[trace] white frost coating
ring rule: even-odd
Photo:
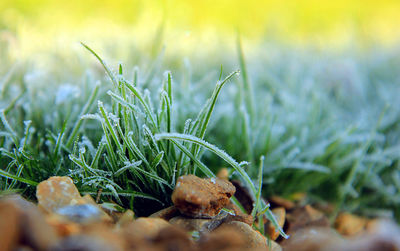
[[[216,184],[216,180],[213,176],[210,180],[213,184]]]

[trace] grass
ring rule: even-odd
[[[147,65],[153,65],[142,73],[136,68],[126,71],[120,63],[117,71],[112,70],[89,46],[83,45],[100,62],[109,80],[102,79],[103,72],[96,69],[69,75],[58,66],[44,74],[28,65],[14,65],[5,58],[9,71],[1,72],[0,131],[0,193],[18,191],[34,199],[35,184],[54,175],[67,175],[73,178],[82,193],[96,194],[102,189],[102,201],[113,201],[144,215],[142,205],[151,202],[155,209],[169,205],[171,192],[178,176],[188,174],[212,177],[220,167],[228,167],[232,176],[241,179],[251,192],[256,202],[253,216],[258,217],[265,213],[269,219],[274,218],[262,198],[275,194],[290,198],[294,193],[307,192],[307,202],[330,202],[336,207],[336,211],[345,210],[369,216],[390,216],[400,220],[400,136],[399,127],[400,113],[398,100],[400,55],[395,50],[381,51],[378,55],[373,50],[339,56],[329,53],[290,50],[284,47],[275,54],[264,55],[262,51],[272,45],[265,44],[247,57],[239,40],[236,56],[217,56],[226,68],[239,70],[226,74],[210,60],[209,65],[192,68],[188,62],[181,67],[166,59],[176,71],[177,78],[170,72],[160,73],[163,57],[159,52]],[[75,84],[49,84],[65,79]]]

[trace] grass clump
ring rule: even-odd
[[[123,75],[123,68],[120,64],[118,74],[114,73],[100,57],[89,47],[83,44],[99,61],[104,68],[112,83],[112,88],[106,92],[112,101],[106,103],[98,100],[96,113],[88,113],[98,95],[99,85],[97,83],[87,102],[82,108],[75,122],[71,124],[71,128],[67,128],[67,122],[63,123],[60,134],[53,136],[52,153],[51,159],[55,162],[67,154],[69,159],[77,167],[69,169],[67,175],[73,178],[82,193],[97,194],[100,189],[103,195],[110,195],[119,204],[129,205],[137,211],[150,209],[137,207],[132,200],[139,198],[158,202],[160,207],[171,204],[171,194],[177,179],[180,175],[194,174],[211,177],[216,175],[200,160],[205,148],[209,150],[226,161],[242,178],[259,201],[261,190],[256,189],[251,179],[243,169],[246,162],[239,163],[226,153],[215,146],[203,140],[219,95],[223,87],[238,71],[229,74],[226,78],[221,80],[222,73],[211,96],[193,121],[189,118],[185,122],[182,133],[174,133],[172,82],[171,73],[167,72],[157,93],[158,99],[152,98],[150,91],[137,84],[137,78],[135,74],[133,82],[127,80]],[[7,121],[3,111],[2,118],[3,124],[6,130],[3,134],[5,138],[10,140],[9,147],[14,149],[14,154],[6,149],[2,149],[3,154],[12,159],[8,167],[0,174],[7,179],[11,179],[13,184],[5,184],[4,190],[11,190],[17,181],[24,183],[30,186],[36,186],[40,181],[36,175],[29,176],[31,170],[40,170],[39,166],[33,166],[25,162],[30,158],[25,153],[25,148],[31,122],[27,121],[22,147],[19,146],[19,141],[16,134]],[[92,140],[87,136],[78,137],[85,120],[96,120],[100,124],[103,135],[95,148]],[[61,168],[59,163],[58,169],[49,171],[45,176],[56,175]],[[11,172],[13,165],[20,167],[15,175]],[[25,165],[29,166],[28,175],[21,172]],[[257,202],[259,210],[267,205]],[[46,159],[38,162],[44,162],[49,161]],[[273,220],[273,215],[268,215]]]
[[[275,54],[264,55],[262,51],[268,49],[268,45],[258,48],[256,57],[250,53],[247,61],[242,46],[237,43],[238,59],[224,55],[217,58],[230,69],[240,68],[241,77],[235,71],[222,79],[223,72],[210,72],[210,68],[218,68],[209,58],[206,66],[200,65],[192,69],[188,62],[181,66],[173,60],[166,62],[177,69],[173,79],[170,72],[160,73],[162,54],[158,55],[142,76],[136,67],[132,72],[120,66],[115,73],[99,56],[86,46],[102,65],[109,79],[97,81],[99,73],[79,73],[75,76],[67,76],[62,73],[44,74],[19,66],[3,74],[1,85],[0,161],[1,193],[19,191],[32,198],[37,183],[54,175],[67,175],[73,178],[82,193],[97,194],[101,188],[103,201],[111,200],[138,211],[143,203],[152,203],[154,209],[168,205],[176,178],[181,175],[192,174],[211,177],[221,167],[225,166],[248,186],[256,202],[256,210],[251,213],[256,217],[265,212],[272,219],[268,206],[259,198],[274,195],[289,197],[298,192],[307,193],[307,203],[320,202],[331,203],[339,210],[346,210],[370,216],[384,216],[400,217],[399,179],[400,119],[398,93],[399,80],[397,72],[400,56],[392,51],[377,55],[371,52],[360,55],[349,53],[347,58],[330,54],[302,52],[283,47]],[[64,78],[81,85],[64,84],[57,86],[48,84]],[[219,79],[211,90],[208,83],[214,79]],[[133,61],[127,63],[134,65],[139,62]]]

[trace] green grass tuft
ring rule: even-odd
[[[400,55],[393,50],[383,51],[377,54],[370,50],[360,55],[350,51],[344,56],[306,50],[298,51],[266,44],[245,56],[243,45],[237,41],[237,56],[219,55],[208,59],[192,68],[188,60],[182,65],[177,57],[168,58],[158,44],[149,55],[144,52],[127,63],[129,67],[118,66],[118,71],[114,71],[103,59],[85,44],[82,45],[97,58],[102,70],[97,65],[86,71],[81,70],[88,67],[85,60],[75,64],[56,65],[44,70],[28,64],[14,64],[7,57],[2,61],[6,67],[0,71],[0,153],[0,190],[4,193],[18,191],[34,199],[35,185],[53,175],[67,175],[73,178],[82,193],[96,195],[102,188],[102,201],[113,201],[136,210],[144,203],[154,203],[155,208],[171,204],[170,195],[178,176],[188,174],[212,177],[219,168],[228,166],[233,177],[241,179],[256,199],[256,207],[252,214],[257,217],[264,213],[273,221],[273,216],[260,196],[279,195],[288,197],[297,192],[307,193],[308,202],[330,202],[339,210],[346,210],[370,216],[392,216],[400,220],[400,167],[400,125],[399,77]],[[227,74],[215,71],[221,63],[228,69],[240,69],[241,77],[236,77],[238,71]],[[159,72],[165,62],[174,72]],[[140,71],[138,67],[128,70],[135,65],[144,66]],[[104,70],[109,79],[103,78]]]

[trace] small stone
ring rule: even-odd
[[[222,168],[218,171],[217,176],[220,179],[227,180],[228,182],[229,178],[229,172],[227,168]]]
[[[13,195],[4,199],[2,203],[12,204],[15,210],[14,211],[18,216],[18,224],[16,225],[19,229],[19,239],[23,241],[24,245],[32,248],[35,250],[46,250],[58,240],[56,233],[52,227],[48,225],[44,216],[37,206],[18,195]],[[3,221],[3,217],[1,217],[1,221]],[[11,226],[7,226],[7,230]]]
[[[77,204],[88,204],[97,205],[97,204],[93,198],[90,194],[87,194],[83,196],[79,201],[80,203]]]
[[[226,213],[222,215],[221,214],[211,219],[206,219],[190,218],[183,216],[179,216],[172,218],[169,222],[169,223],[182,229],[188,231],[198,231],[202,233],[211,231],[218,227],[224,220],[227,215]]]
[[[18,209],[16,206],[9,202],[2,201],[0,204],[0,250],[8,251],[14,250],[19,239],[20,231],[19,227],[20,219]]]
[[[36,205],[26,200],[19,195],[13,195],[7,196],[0,202],[4,207],[5,212],[0,208],[0,225],[6,223],[6,227],[0,226],[0,231],[1,236],[0,239],[8,234],[13,234],[17,226],[18,240],[23,242],[24,246],[32,248],[35,250],[47,250],[52,244],[58,240],[58,237],[52,227],[48,225],[44,216]],[[2,246],[3,240],[0,240],[0,250],[4,250]],[[15,219],[16,216],[18,221],[13,223],[9,221]],[[4,215],[5,213],[9,214],[8,216]],[[6,231],[5,233],[1,233],[2,231]]]
[[[8,195],[3,198],[3,201],[6,201],[11,203],[17,207],[22,210],[32,208],[36,208],[37,206],[32,202],[27,200],[20,195],[18,194],[14,194],[12,195]]]
[[[286,231],[289,235],[294,232],[302,228],[311,227],[329,227],[330,225],[329,219],[321,212],[308,205],[302,207],[296,208],[286,214],[286,218],[288,227]]]
[[[350,236],[352,236],[360,233],[363,232],[367,223],[367,219],[354,215],[347,213],[340,213],[336,219],[335,223],[335,227],[338,232],[343,235]]]
[[[124,227],[123,229],[124,235],[125,233],[126,238],[138,239],[142,239],[144,238],[148,239],[153,238],[158,234],[161,229],[171,226],[171,224],[164,220],[160,218],[150,218],[140,217]]]
[[[76,250],[83,251],[120,251],[124,250],[121,247],[115,246],[104,240],[100,238],[97,238],[93,236],[81,235],[75,235],[65,238],[53,246],[49,251],[78,251]]]
[[[267,200],[269,201],[271,205],[278,207],[283,207],[287,210],[289,210],[295,207],[295,203],[282,197],[276,196],[272,196]]]
[[[170,207],[165,208],[157,212],[156,212],[149,216],[151,218],[161,218],[168,221],[174,217],[179,215],[179,213],[178,209],[174,206],[170,206]]]
[[[152,244],[152,250],[162,250],[191,251],[196,250],[195,243],[191,239],[187,232],[179,228],[172,226],[168,226],[168,227],[161,229],[155,237],[151,239]]]
[[[232,211],[232,213],[228,214],[228,215],[225,220],[225,222],[236,221],[240,221],[245,223],[249,225],[250,226],[252,226],[254,221],[253,217],[251,215],[241,212],[243,211],[230,201],[230,202],[225,208]]]
[[[314,208],[309,205],[306,205],[304,208],[306,212],[309,216],[311,220],[317,220],[325,216],[324,213]]]
[[[249,249],[253,250],[257,249],[264,250],[268,248],[266,238],[261,234],[253,229],[252,227],[245,223],[237,221],[233,221],[231,222],[222,224],[220,228],[228,226],[228,227],[232,227],[237,231],[244,236],[245,236],[245,243],[243,247]]]
[[[340,247],[337,247],[341,250],[349,251],[356,250],[381,251],[385,251],[400,250],[400,229],[399,225],[392,221],[385,219],[380,219],[374,222],[373,230],[372,228],[369,233],[365,232],[362,234],[352,238],[346,243]]]
[[[267,240],[268,251],[281,251],[283,250],[281,246],[276,242],[272,240],[270,240],[268,244],[268,242]],[[270,242],[270,247],[269,249],[269,244]]]
[[[172,201],[181,213],[187,216],[201,218],[208,218],[216,216],[224,206],[226,206],[229,202],[230,197],[235,193],[235,188],[229,181],[218,179],[219,178],[202,179],[193,175],[188,175],[179,177],[176,184],[175,189],[172,195]]]
[[[283,207],[278,207],[280,208],[275,208],[271,210],[275,217],[280,227],[283,228],[285,222],[286,212],[285,208]],[[270,237],[272,240],[276,240],[279,236],[280,235],[279,231],[277,231],[271,222],[268,222],[267,227],[267,232]]]
[[[82,228],[80,224],[72,222],[68,222],[64,220],[61,216],[55,215],[54,216],[53,214],[46,217],[46,222],[54,229],[58,236],[63,237],[64,237],[80,233]]]
[[[212,250],[229,251],[233,250],[235,251],[244,250],[246,243],[246,237],[238,231],[233,227],[229,227],[225,226],[226,227],[221,227],[210,233],[201,236],[199,243],[199,250]]]
[[[28,246],[24,245],[20,245],[18,246],[14,249],[12,250],[15,251],[35,251],[34,249]]]
[[[311,250],[315,251],[322,250],[344,250],[340,248],[334,248],[341,245],[344,241],[333,229],[322,227],[311,227],[309,228],[302,228],[292,233],[290,239],[285,240],[281,243],[285,251],[307,251]]]
[[[59,208],[55,211],[55,213],[61,216],[70,221],[78,223],[88,223],[102,221],[104,217],[108,216],[101,210],[96,206],[91,204],[81,204],[79,205],[70,205]]]
[[[38,200],[38,206],[46,212],[50,213],[55,211],[60,208],[71,205],[77,204],[82,198],[78,190],[74,184],[71,178],[67,177],[61,177],[55,176],[48,178],[50,179],[41,182],[37,187],[36,196]]]
[[[117,222],[117,226],[123,227],[133,222],[134,220],[134,215],[135,215],[133,211],[128,209],[128,210],[125,211],[118,220]]]

